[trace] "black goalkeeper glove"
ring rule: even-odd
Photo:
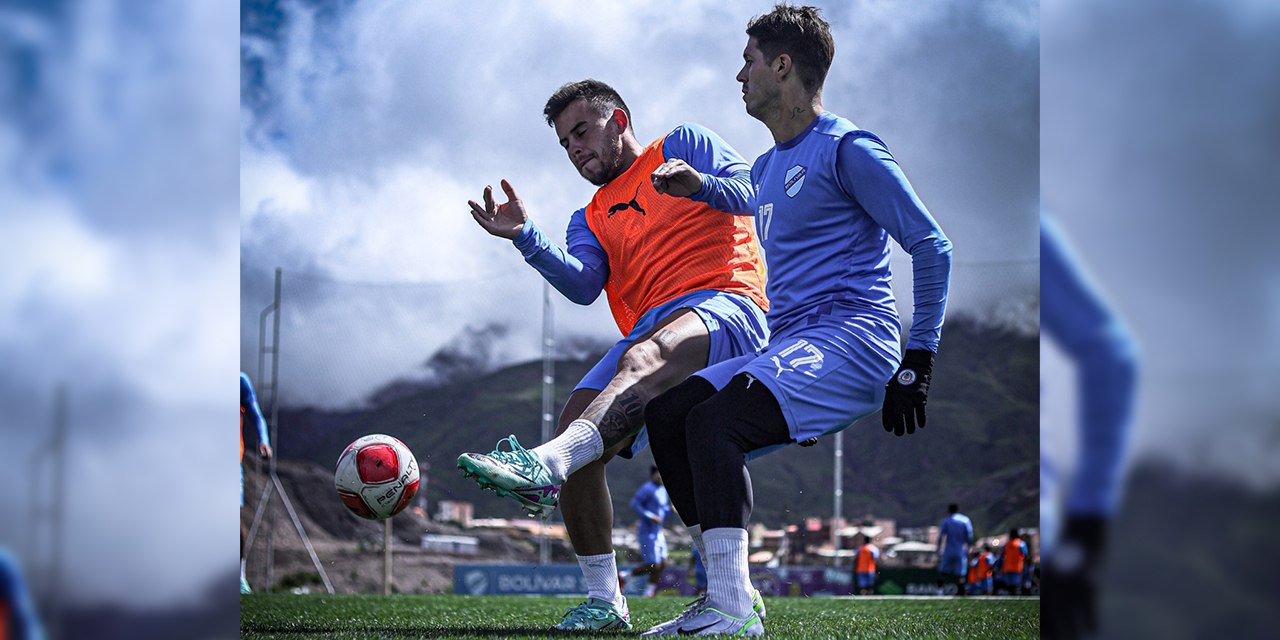
[[[1073,639],[1094,635],[1097,630],[1097,595],[1106,538],[1107,520],[1100,516],[1087,516],[1077,515],[1068,517],[1057,547],[1044,563],[1042,569],[1042,638]]]
[[[925,410],[934,356],[932,352],[921,349],[908,349],[905,353],[901,366],[888,383],[882,413],[882,419],[885,430],[899,436],[915,433],[916,427],[923,428],[926,421]]]

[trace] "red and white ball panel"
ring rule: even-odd
[[[406,508],[418,490],[419,472],[416,460],[406,445],[396,438],[379,433],[360,438],[347,447],[338,459],[335,474],[335,485],[339,496],[345,506],[362,519],[380,520],[389,518]]]

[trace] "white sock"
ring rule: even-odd
[[[708,530],[702,535],[706,550],[709,604],[729,615],[741,618],[752,612],[752,595],[754,590],[749,579],[749,569],[747,559],[748,537],[746,530],[734,527],[722,527]]]
[[[620,589],[616,560],[613,553],[589,556],[576,556],[579,564],[587,583],[589,591],[589,597],[610,602],[620,609],[624,608],[625,600]]]
[[[693,546],[698,550],[699,554],[703,560],[703,566],[706,567],[706,549],[704,545],[700,523],[699,524],[686,527],[686,531],[691,535],[693,542]]]
[[[603,442],[597,428],[590,421],[579,419],[574,421],[558,436],[532,450],[549,469],[554,479],[562,483],[573,473],[587,464],[600,458],[603,454]]]
[[[241,581],[246,581],[246,562],[243,558],[240,563],[240,577]]]
[[[656,585],[651,576],[647,574],[644,576],[645,580],[644,597],[651,597],[655,595],[656,589]]]

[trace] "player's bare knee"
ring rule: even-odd
[[[635,343],[620,355],[617,368],[617,375],[639,380],[649,377],[662,367],[664,360],[661,348],[651,338]]]

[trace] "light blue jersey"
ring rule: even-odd
[[[945,309],[951,261],[951,245],[918,197],[881,140],[831,113],[822,113],[801,133],[757,158],[750,175],[756,195],[756,226],[768,271],[770,345],[758,356],[741,356],[697,373],[720,389],[738,372],[764,384],[777,399],[794,442],[836,432],[881,409],[888,380],[900,364],[900,322],[890,284],[890,237],[913,255],[914,315],[907,348],[936,351]],[[750,452],[749,460],[786,445],[777,445]]]
[[[964,556],[967,552],[967,546],[973,541],[973,531],[970,519],[963,514],[955,513],[943,520],[939,527],[939,554],[945,556]]]
[[[899,319],[890,282],[890,237],[912,255],[914,282],[914,317],[906,348],[937,350],[948,289],[951,245],[920,200],[881,139],[828,112],[823,112],[804,132],[766,152],[755,161],[750,175],[756,194],[756,225],[768,267],[769,327],[776,339],[818,317],[831,314],[833,306],[846,305],[850,313],[876,322],[863,325],[883,351],[897,356],[899,349]]]

